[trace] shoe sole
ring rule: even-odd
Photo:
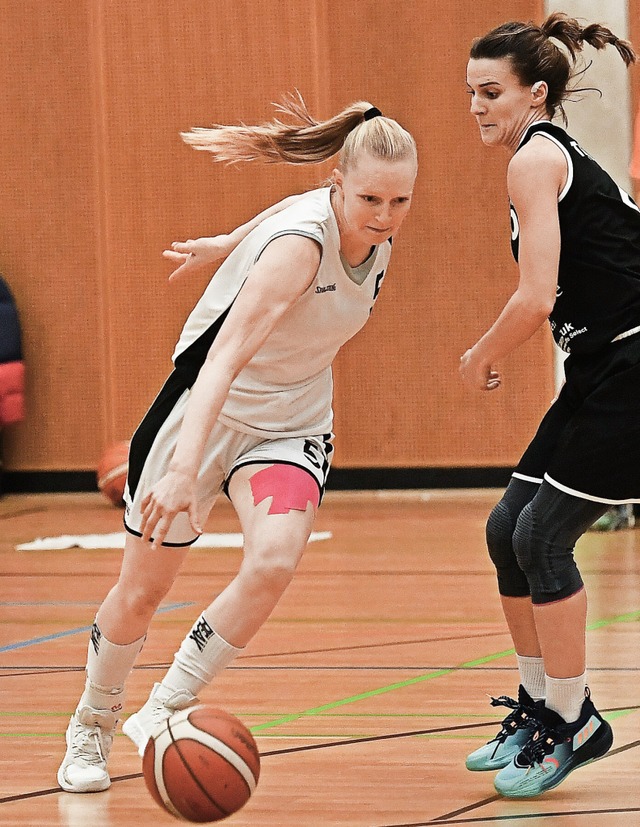
[[[598,746],[598,750],[597,754],[586,760],[572,765],[568,761],[566,770],[561,773],[554,774],[552,781],[547,785],[543,785],[540,789],[530,792],[525,791],[521,792],[517,791],[502,791],[494,784],[496,791],[501,795],[506,798],[520,799],[525,798],[533,798],[543,794],[555,788],[561,784],[571,772],[579,768],[587,765],[603,757],[609,750],[613,743],[613,732],[610,726],[607,726],[607,730],[603,734],[602,744]]]
[[[107,790],[111,785],[111,780],[107,777],[103,782],[95,782],[85,785],[81,788],[74,786],[67,781],[64,772],[66,767],[63,765],[58,769],[57,778],[58,784],[64,791],[72,793],[81,794],[101,792]]]
[[[106,791],[111,785],[111,778],[107,775],[103,781],[91,782],[85,785],[81,788],[74,786],[66,779],[65,772],[66,767],[70,765],[64,761],[59,768],[57,774],[57,780],[59,785],[64,791],[68,792],[81,794]],[[69,748],[69,728],[65,733],[65,740],[68,751]]]

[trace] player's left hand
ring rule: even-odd
[[[189,239],[184,242],[173,242],[170,249],[163,251],[163,257],[172,262],[174,269],[169,277],[170,283],[186,275],[193,275],[205,271],[211,271],[212,266],[218,261],[226,257],[233,248],[229,235],[222,234],[214,237],[204,237],[196,239]]]
[[[461,357],[459,370],[462,379],[466,386],[473,390],[490,391],[495,390],[501,386],[501,377],[498,371],[494,370],[491,366],[478,357],[477,353],[471,348]]]

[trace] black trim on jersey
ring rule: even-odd
[[[226,310],[193,342],[175,358],[174,363],[177,368],[182,367],[197,368],[198,372],[202,366],[213,343],[232,306],[233,306],[233,301]]]
[[[194,384],[199,370],[182,367],[176,369],[171,373],[132,437],[129,453],[129,464],[127,482],[131,497],[133,499],[148,455],[161,427],[169,416],[183,393]]]
[[[141,476],[144,464],[158,433],[184,391],[192,387],[215,339],[230,310],[231,305],[190,345],[175,358],[175,367],[132,437],[129,455],[128,485],[132,500]]]

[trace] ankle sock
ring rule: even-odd
[[[121,711],[124,701],[124,684],[145,641],[145,636],[131,643],[122,645],[112,643],[104,637],[96,622],[94,622],[89,640],[86,672],[87,678],[84,692],[78,706],[87,705],[95,709],[109,709],[113,712]]]
[[[572,723],[578,720],[585,697],[586,677],[586,671],[582,675],[570,678],[558,678],[546,677],[546,706],[556,712],[568,723]]]
[[[162,686],[174,692],[184,688],[197,697],[203,688],[233,660],[242,649],[229,644],[212,629],[203,613],[193,626],[176,653],[172,664],[162,681]]]
[[[537,657],[521,656],[516,654],[517,661],[521,684],[534,701],[543,700],[546,696],[545,671],[544,662],[541,657]]]

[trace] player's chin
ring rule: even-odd
[[[378,245],[382,244],[390,239],[394,233],[392,229],[387,229],[386,231],[380,232],[374,230],[370,230],[370,236],[375,244]]]
[[[484,129],[480,128],[480,134],[482,142],[487,146],[495,146],[500,144],[499,138],[494,129]]]

